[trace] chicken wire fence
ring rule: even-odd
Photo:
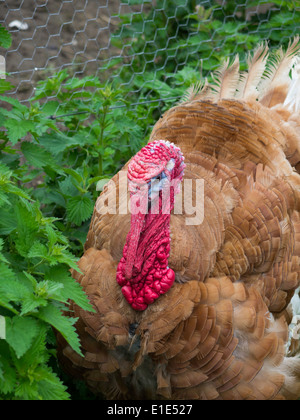
[[[186,67],[207,71],[213,70],[219,63],[222,57],[239,53],[243,54],[257,43],[265,39],[275,46],[283,43],[300,31],[300,12],[299,1],[288,1],[278,0],[271,3],[263,0],[213,1],[179,0],[175,1],[163,0],[151,1],[145,0],[0,0],[0,23],[8,29],[12,36],[12,45],[8,51],[0,51],[5,60],[9,79],[16,88],[9,94],[15,95],[22,103],[33,97],[38,80],[48,79],[61,70],[66,69],[71,77],[98,76],[104,86],[116,79],[121,86],[128,87],[128,95],[135,93],[138,102],[153,104],[161,100],[174,100],[181,95],[176,89],[171,92],[165,89],[166,85],[159,84],[159,80],[167,81]],[[160,93],[160,98],[153,97],[152,87]]]

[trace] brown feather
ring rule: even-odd
[[[84,380],[92,391],[108,399],[184,399],[221,400],[298,399],[300,395],[300,363],[298,357],[287,357],[285,351],[292,315],[290,302],[300,284],[300,134],[300,116],[285,100],[291,81],[287,78],[299,49],[299,37],[295,37],[284,54],[282,50],[269,59],[267,44],[259,45],[248,59],[248,73],[240,74],[238,56],[231,65],[228,59],[214,76],[215,84],[201,83],[190,90],[184,100],[165,113],[153,128],[150,141],[165,139],[175,143],[185,156],[185,179],[191,179],[193,195],[197,180],[204,180],[204,220],[196,226],[186,224],[187,211],[172,213],[170,222],[171,248],[168,263],[175,273],[175,282],[168,292],[160,297],[144,311],[135,311],[128,305],[116,280],[116,271],[130,227],[130,214],[103,214],[103,192],[95,206],[83,255],[78,264],[80,271],[72,270],[73,277],[83,288],[95,309],[94,313],[83,310],[71,301],[67,313],[77,318],[76,328],[81,342],[83,357],[75,353],[63,337],[57,332],[58,358],[68,374]],[[128,193],[121,190],[120,177],[117,173],[113,179],[117,187],[116,206],[127,207]],[[300,347],[291,341],[289,351],[296,355]],[[186,187],[183,181],[182,198]]]

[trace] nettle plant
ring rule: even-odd
[[[52,368],[55,351],[54,328],[61,332],[72,347],[80,354],[80,344],[74,327],[75,319],[65,317],[62,312],[67,306],[69,297],[86,310],[93,310],[81,288],[72,278],[69,272],[70,268],[77,268],[75,256],[71,253],[68,239],[56,226],[57,218],[48,216],[43,213],[41,205],[33,190],[26,187],[26,183],[40,175],[44,166],[55,163],[54,168],[59,168],[52,156],[34,142],[19,142],[30,131],[34,139],[52,127],[52,121],[47,122],[45,114],[38,120],[36,111],[19,104],[17,100],[10,98],[1,98],[12,105],[12,111],[0,108],[0,290],[0,399],[69,399],[69,395],[65,386]],[[7,48],[11,43],[10,37],[4,28],[0,27],[0,46]],[[0,79],[0,94],[13,87],[7,81]],[[36,167],[31,167],[35,161]]]
[[[76,262],[81,254],[94,204],[99,192],[96,188],[97,182],[103,178],[110,178],[141,146],[146,139],[143,127],[137,124],[140,115],[145,114],[143,107],[130,108],[124,99],[125,93],[111,86],[103,86],[95,76],[81,79],[70,77],[65,70],[39,83],[29,106],[22,104],[12,96],[1,96],[0,121],[0,399],[70,399],[67,388],[61,381],[62,374],[55,359],[55,339],[53,329],[59,330],[74,350],[81,354],[80,345],[74,326],[76,319],[66,317],[63,313],[70,299],[86,310],[93,310],[81,287],[71,277],[69,268],[77,268]],[[0,46],[8,48],[11,40],[5,29],[0,26]],[[6,80],[0,79],[0,95],[13,87]],[[144,122],[147,128],[151,117]],[[55,99],[46,101],[47,96]]]
[[[143,0],[142,3],[146,5],[141,13],[133,12],[120,16],[122,24],[112,37],[112,44],[124,51],[123,65],[119,73],[121,80],[128,84],[132,90],[139,90],[139,97],[149,101],[163,98],[166,100],[156,103],[156,118],[165,110],[165,102],[170,106],[174,101],[174,97],[180,97],[182,91],[192,83],[198,82],[206,77],[210,80],[210,73],[222,64],[225,58],[239,54],[242,70],[246,68],[246,60],[248,52],[253,50],[260,42],[267,39],[271,48],[278,48],[278,44],[286,47],[290,38],[298,34],[300,22],[299,1],[276,0],[272,2],[265,0],[235,0],[223,1],[207,0],[203,1],[195,0],[179,0],[175,1],[157,0],[153,8],[150,0]],[[141,4],[141,0],[124,0],[128,5]]]
[[[5,129],[0,134],[3,138],[1,162],[6,165],[18,175],[20,183],[28,188],[32,198],[41,203],[43,214],[56,218],[55,225],[72,243],[72,248],[75,253],[81,254],[94,204],[98,195],[97,182],[102,179],[107,179],[114,175],[131,156],[138,151],[145,140],[145,131],[138,122],[143,107],[130,108],[129,103],[125,101],[123,91],[109,85],[105,86],[95,77],[71,78],[65,70],[54,75],[48,80],[39,82],[34,96],[29,107],[10,97],[0,97],[11,109],[0,109],[0,123]],[[50,97],[56,99],[44,101]]]

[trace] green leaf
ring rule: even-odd
[[[1,208],[4,204],[8,204],[9,206],[10,201],[9,203],[9,199],[6,193],[5,192],[0,190],[0,206]]]
[[[58,132],[53,132],[49,134],[45,134],[39,138],[39,143],[44,146],[44,148],[55,155],[56,155],[64,151],[68,148],[78,145],[79,146],[84,146],[87,142],[87,138],[82,135],[76,134],[71,137],[69,137],[62,133]]]
[[[67,217],[69,221],[79,226],[85,221],[89,219],[93,212],[94,207],[94,203],[91,199],[89,195],[83,196],[78,196],[70,198],[67,202]]]
[[[18,315],[18,311],[9,303],[9,299],[5,296],[0,296],[0,307],[4,308],[12,312],[17,315]]]
[[[0,26],[0,47],[7,49],[11,46],[12,38],[9,32],[1,25]]]
[[[89,186],[101,180],[102,180],[104,185],[111,179],[107,177],[109,176],[105,176],[101,175],[99,176],[93,177],[88,180],[88,184]]]
[[[49,332],[49,325],[42,322],[38,321],[39,325],[38,326],[38,334],[35,338],[30,348],[30,351],[27,351],[20,359],[15,362],[22,370],[27,370],[29,369],[34,371],[39,365],[44,365],[49,359],[49,354],[46,347],[46,342],[47,332]]]
[[[12,393],[14,389],[16,381],[16,370],[10,365],[9,361],[0,354],[0,365],[1,369],[0,384],[0,392],[4,394]]]
[[[57,282],[63,286],[60,292],[64,299],[69,299],[75,302],[79,306],[83,309],[88,311],[95,312],[80,284],[73,279],[68,271],[62,266],[51,267],[45,274],[45,277]],[[79,269],[76,270],[79,271]]]
[[[82,353],[80,349],[80,343],[75,329],[73,325],[76,320],[72,318],[68,318],[62,314],[61,310],[55,306],[51,302],[45,307],[40,309],[39,313],[36,315],[38,318],[51,325],[62,334],[62,335],[74,350],[75,351],[82,356]]]
[[[27,258],[47,258],[48,254],[48,248],[40,242],[38,241],[36,241],[32,246],[29,251],[27,256],[29,257]]]
[[[93,76],[87,76],[85,77],[80,79],[74,77],[70,79],[65,83],[64,87],[69,90],[73,90],[78,89],[89,87],[94,87],[101,88],[101,84],[98,78]]]
[[[48,224],[46,224],[45,229],[49,241],[48,244],[48,248],[51,249],[56,242],[63,240],[63,235],[62,235],[51,226]]]
[[[12,213],[11,208],[6,206],[6,207],[0,209],[0,235],[9,235],[12,231],[16,229],[16,218],[14,213]]]
[[[63,289],[63,284],[56,282],[48,280],[42,280],[44,281],[40,281],[38,285],[37,284],[36,293],[40,296],[48,298],[46,299],[51,299],[58,300],[58,301],[66,303],[68,299],[68,297],[64,297],[61,292],[61,289]]]
[[[9,82],[5,80],[1,79],[0,82],[0,94],[2,94],[13,89],[16,86],[14,86]]]
[[[16,316],[12,318],[6,318],[6,340],[9,344],[14,350],[18,358],[22,357],[29,349],[34,339],[38,334],[39,328],[38,321],[32,318],[28,317],[23,317]]]
[[[78,174],[80,173],[70,168],[66,168],[65,171],[68,174],[78,182],[79,184],[83,182],[83,178],[82,175]]]
[[[4,242],[4,241],[1,237],[0,239],[0,261],[8,264],[8,260],[7,259],[1,252],[3,250]]]
[[[25,137],[30,130],[34,130],[34,124],[30,121],[20,120],[12,118],[6,120],[5,125],[7,129],[7,133],[8,137],[12,144],[16,144],[21,138]]]
[[[5,263],[0,263],[0,294],[1,298],[8,302],[21,302],[24,298],[30,294],[30,289],[17,279],[15,274]]]
[[[41,110],[43,114],[43,115],[47,116],[51,116],[55,115],[58,110],[60,106],[60,103],[57,101],[49,101],[43,106]]]
[[[36,220],[36,216],[31,213],[35,210],[32,206],[28,209],[24,206],[19,203],[15,208],[17,222],[16,231],[13,235],[15,242],[17,250],[21,256],[26,257],[29,251],[36,239],[37,234],[39,229],[39,225]]]
[[[15,279],[15,275],[12,269],[10,268],[5,264],[1,262],[0,265],[0,284],[6,282],[6,283],[14,280]]]
[[[28,401],[33,400],[38,400],[38,390],[37,383],[34,381],[30,379],[32,378],[25,377],[18,381],[14,391],[16,397],[19,399]]]
[[[63,81],[68,78],[68,71],[65,69],[50,78],[48,78],[39,82],[38,82],[35,94],[34,100],[36,100],[49,96],[54,96],[58,95],[61,91]]]
[[[37,372],[43,379],[38,382],[38,392],[42,399],[43,400],[51,401],[60,400],[70,400],[70,395],[66,392],[67,388],[63,384],[57,376],[57,375],[53,373],[51,369],[42,367],[37,370]]]
[[[22,142],[21,149],[25,157],[29,163],[31,165],[38,168],[43,168],[46,166],[56,166],[56,164],[51,154],[42,147],[36,144],[28,142]]]
[[[36,280],[34,276],[33,276],[29,273],[25,271],[23,271],[23,273],[29,281],[30,283],[33,287],[35,289],[38,284],[38,281]]]
[[[46,185],[45,188],[39,188],[34,190],[33,193],[34,198],[41,202],[45,205],[48,204],[53,205],[53,204],[58,206],[65,207],[65,201],[61,193],[52,189],[49,188],[48,189]]]
[[[31,199],[30,195],[25,191],[20,188],[17,187],[11,183],[8,183],[4,188],[7,193],[15,194],[16,195],[30,201]]]
[[[29,110],[28,107],[20,103],[16,98],[4,96],[0,96],[0,100],[1,100],[10,104],[17,110],[20,111],[21,114],[25,114],[28,113]],[[13,111],[12,114],[13,116]]]
[[[72,181],[74,180],[73,177],[69,176],[62,181],[58,182],[60,191],[64,196],[68,196],[72,197],[72,196],[77,194],[79,192]]]
[[[76,265],[77,260],[75,256],[69,251],[66,248],[68,247],[55,244],[57,245],[53,246],[51,254],[52,260],[50,263],[50,267],[52,265],[57,265],[58,263],[62,263],[67,265],[72,268],[77,269],[78,269],[77,264]]]
[[[48,305],[48,300],[34,295],[27,295],[29,296],[24,296],[22,300],[22,309],[20,315],[22,316],[26,315],[30,313],[36,313],[38,308],[44,306]]]

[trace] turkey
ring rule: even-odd
[[[108,399],[241,400],[299,399],[300,395],[300,361],[297,342],[300,325],[291,324],[291,300],[297,296],[300,279],[300,90],[299,37],[295,37],[285,51],[270,53],[267,44],[261,44],[248,57],[248,71],[241,72],[238,56],[231,62],[227,60],[213,76],[213,83],[204,82],[190,88],[182,100],[163,115],[154,127],[148,144],[140,150],[110,182],[97,200],[86,241],[84,253],[72,275],[80,283],[96,311],[87,312],[70,302],[68,315],[78,318],[76,326],[81,342],[83,357],[73,351],[61,335],[57,334],[59,359],[67,374],[85,381],[91,391]],[[289,347],[289,333],[293,335],[293,352]]]

